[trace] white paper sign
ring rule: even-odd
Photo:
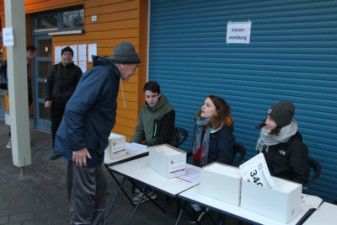
[[[3,45],[6,46],[14,46],[14,42],[13,27],[6,27],[2,29],[3,37]]]
[[[136,143],[126,143],[126,148],[127,154],[128,154],[140,151],[148,148],[148,146]]]
[[[316,208],[314,209],[320,208],[318,207],[322,204],[323,200],[320,197],[312,195],[304,194],[302,192],[301,197],[301,205],[304,206],[305,206],[310,209],[311,208]]]
[[[264,187],[275,190],[279,190],[279,189],[274,182],[271,176],[264,157],[263,153],[259,153],[258,155],[252,158],[239,166],[239,169],[242,179],[248,182],[256,184],[258,186]]]
[[[78,65],[81,69],[83,73],[86,72],[87,68],[87,66],[86,62],[80,61],[79,60],[79,65]]]
[[[250,43],[251,29],[251,22],[228,22],[227,25],[227,37],[226,42],[229,43],[241,43],[248,44]]]
[[[87,61],[86,52],[86,44],[80,44],[82,45],[78,45],[78,57],[79,65],[78,65],[81,69],[83,73],[86,72],[87,68],[87,63],[86,59]]]
[[[92,62],[92,55],[96,56],[97,54],[97,44],[89,44],[88,47],[88,62]]]
[[[79,49],[78,53],[79,61],[85,61],[86,63],[86,44],[80,44],[82,45],[78,45],[78,51]]]
[[[73,53],[73,60],[75,65],[78,65],[78,54],[77,45],[70,45],[70,47],[73,51],[74,55]]]
[[[55,54],[54,56],[55,62],[53,63],[58,64],[61,60],[61,48],[63,47],[59,46],[55,46],[55,52],[54,50]]]

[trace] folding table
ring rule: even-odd
[[[108,167],[111,172],[119,174],[124,177],[123,182],[121,182],[113,200],[107,213],[109,215],[120,191],[126,178],[132,183],[139,187],[143,194],[140,198],[138,203],[134,209],[132,214],[129,219],[128,224],[132,224],[131,223],[136,213],[147,190],[154,190],[165,194],[176,199],[177,195],[182,192],[191,188],[200,183],[200,179],[194,180],[193,182],[189,182],[176,178],[168,179],[162,176],[153,170],[148,166],[149,162],[149,157],[148,156],[140,158],[131,161],[111,166]],[[163,211],[164,211],[157,203],[150,198],[154,204],[158,207]],[[187,164],[187,168],[196,167],[192,165]],[[140,188],[138,184],[145,187],[146,188]]]
[[[229,216],[234,217],[240,220],[245,221],[252,224],[256,224],[279,225],[291,225],[302,224],[304,219],[311,215],[314,209],[309,209],[303,205],[300,210],[300,214],[287,224],[282,223],[262,215],[245,209],[239,206],[234,205],[208,197],[204,195],[200,194],[200,184],[194,187],[179,194],[178,197],[184,200],[202,205],[202,206]],[[183,211],[181,210],[180,214],[178,217],[176,224],[178,224]]]

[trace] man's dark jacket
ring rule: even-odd
[[[119,89],[120,72],[111,60],[107,57],[96,57],[93,61],[93,68],[83,74],[78,84],[74,93],[68,102],[66,106],[64,117],[57,131],[55,143],[55,153],[61,155],[65,155],[68,160],[72,160],[72,152],[83,149],[86,146],[91,156],[91,160],[87,158],[87,167],[95,167],[101,164],[104,159],[104,151],[108,145],[108,138],[112,129],[115,124],[115,120],[117,105],[116,101]]]
[[[60,62],[52,67],[48,75],[45,93],[45,101],[51,101],[59,103],[67,103],[67,102],[73,93],[79,80],[80,80],[82,73],[81,69],[79,67],[72,63],[64,65]]]

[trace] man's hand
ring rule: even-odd
[[[46,102],[45,100],[45,108],[49,108],[51,105],[51,101],[47,100]]]
[[[87,164],[87,156],[90,160],[91,158],[91,157],[86,147],[80,150],[71,152],[73,153],[72,161],[73,160],[76,164],[76,165],[80,167],[88,165]]]

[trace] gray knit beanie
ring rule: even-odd
[[[268,111],[267,110],[267,115],[268,115],[276,122],[278,126],[282,127],[287,125],[291,122],[294,115],[295,107],[291,102],[281,101],[276,104],[270,107]]]
[[[124,64],[138,64],[140,63],[140,59],[133,45],[129,42],[121,42],[121,43],[117,45],[114,49],[114,56],[113,54],[112,59],[115,63]]]

